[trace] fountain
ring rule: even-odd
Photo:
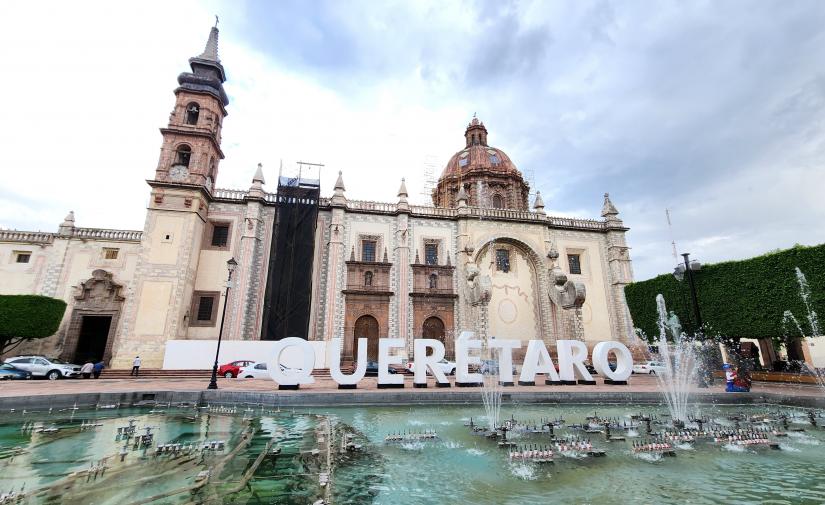
[[[660,293],[656,297],[658,316],[659,333],[658,348],[661,362],[665,368],[665,372],[656,375],[657,381],[671,416],[672,421],[675,426],[683,426],[688,419],[688,410],[692,386],[697,382],[698,364],[695,342],[685,337],[683,333],[673,332],[673,342],[668,342],[667,335],[667,330],[669,320],[664,298]]]
[[[796,266],[795,273],[799,287],[799,291],[807,312],[806,317],[810,331],[810,335],[806,335],[806,333],[799,321],[790,310],[785,310],[783,314],[783,326],[786,345],[791,341],[788,330],[789,326],[793,325],[799,334],[799,338],[803,341],[821,336],[817,314],[812,308],[810,298],[811,294],[808,282],[803,272]],[[803,364],[807,369],[816,379],[819,386],[825,390],[825,369],[818,368],[807,362]]]

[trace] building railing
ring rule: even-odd
[[[549,217],[550,223],[555,227],[578,229],[584,229],[602,231],[607,229],[606,224],[604,221],[585,219],[558,217]]]
[[[502,209],[475,207],[467,207],[466,215],[481,219],[509,220],[513,221],[547,223],[554,227],[578,230],[607,231],[610,227],[605,221],[599,220],[550,216],[540,213],[524,210]],[[346,207],[348,211],[384,214],[398,214],[398,205],[393,203],[363,200],[346,200]],[[423,205],[409,205],[410,214],[415,217],[428,217],[454,219],[463,214],[456,208],[448,208]],[[218,188],[213,191],[213,196],[217,199],[243,202],[248,191]],[[264,193],[264,200],[268,203],[274,204],[278,203],[278,197],[276,193]],[[331,198],[323,197],[318,200],[320,208],[329,208],[331,204]],[[612,225],[613,228],[623,229],[621,222],[617,225]]]
[[[362,292],[366,293],[373,292],[378,292],[382,293],[391,291],[390,285],[376,284],[366,285],[362,283],[351,283],[353,284],[348,283],[345,290]]]
[[[398,210],[396,204],[382,202],[355,200],[347,200],[347,209],[354,211],[365,211],[383,213],[394,213]]]
[[[459,215],[456,208],[450,208],[427,206],[420,206],[414,205],[410,207],[412,216],[425,216],[454,218]]]
[[[46,232],[19,231],[15,230],[4,230],[0,229],[0,241],[15,242],[22,242],[44,244],[48,244],[53,242],[55,235],[54,233]]]
[[[140,242],[142,238],[142,231],[128,230],[98,229],[94,228],[74,228],[72,232],[72,237],[74,238],[100,240],[125,241],[129,241]]]
[[[221,188],[216,188],[213,193],[214,198],[219,199],[226,200],[230,200],[243,201],[243,200],[247,194],[247,191]]]
[[[451,295],[456,294],[452,288],[435,288],[417,287],[413,287],[412,293],[422,295],[429,295],[427,294],[436,295]]]

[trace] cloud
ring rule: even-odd
[[[229,113],[224,130],[225,159],[221,164],[218,186],[248,188],[256,164],[263,161],[271,191],[281,159],[288,170],[298,160],[325,163],[321,174],[324,193],[329,193],[338,170],[343,170],[349,198],[393,201],[401,177],[406,177],[413,202],[426,203],[427,171],[438,173],[452,154],[463,146],[463,129],[474,111],[488,125],[490,143],[505,150],[543,196],[548,208],[563,215],[597,218],[603,192],[609,191],[625,222],[638,280],[671,270],[674,262],[663,209],[671,208],[676,245],[704,262],[741,258],[797,243],[823,243],[825,210],[818,188],[825,186],[824,78],[825,6],[820,2],[628,2],[588,1],[566,2],[349,2],[248,2],[111,4],[53,5],[45,17],[36,3],[6,3],[0,25],[0,50],[6,76],[2,88],[8,100],[0,135],[4,142],[0,226],[54,230],[68,209],[75,209],[80,226],[142,228],[148,189],[142,181],[154,173],[162,127],[172,106],[176,75],[186,69],[186,58],[200,52],[215,11],[221,15],[221,56],[228,73]]]

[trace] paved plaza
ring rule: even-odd
[[[209,378],[164,379],[160,378],[133,379],[79,379],[52,381],[41,380],[21,381],[8,381],[0,384],[0,397],[65,394],[146,392],[161,391],[200,391],[206,389]],[[554,386],[543,385],[505,387],[503,392],[556,393],[660,393],[655,376],[631,376],[628,385],[605,385],[597,377],[597,385]],[[273,381],[264,379],[218,379],[219,390],[237,392],[253,392],[257,393],[276,392],[283,395],[298,394],[302,391],[315,393],[350,394],[353,390],[339,390],[336,383],[329,378],[315,378],[315,384],[301,386],[301,391],[278,391],[277,386]],[[823,390],[816,386],[780,383],[755,382],[750,395],[775,394],[814,397],[823,397]],[[412,376],[406,376],[404,389],[378,389],[376,377],[367,377],[362,380],[357,391],[361,393],[388,393],[419,392],[423,389],[413,388]],[[436,388],[432,378],[429,382],[427,392],[478,391],[480,395],[481,388],[457,388],[451,377],[452,388]],[[719,382],[708,389],[695,389],[696,393],[724,393],[724,383]]]

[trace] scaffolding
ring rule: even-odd
[[[312,279],[316,229],[320,191],[320,169],[322,165],[298,162],[299,171],[296,178],[279,175],[276,199],[277,208],[269,258],[261,335],[261,340],[279,340],[289,337],[308,338],[312,290]],[[318,179],[303,178],[306,167],[317,167],[319,174]]]

